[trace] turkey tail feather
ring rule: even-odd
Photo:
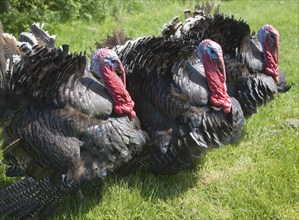
[[[36,216],[42,216],[44,217],[52,215],[58,207],[62,200],[65,193],[61,189],[59,184],[52,184],[49,178],[45,178],[40,180],[35,180],[30,177],[24,179],[5,188],[0,190],[0,215],[7,215],[16,217],[17,219],[22,218],[28,218]]]
[[[123,45],[126,41],[131,40],[131,38],[125,35],[123,27],[119,30],[115,29],[113,31],[113,35],[111,36],[107,36],[106,40],[102,41],[104,42],[99,41],[95,42],[96,46],[97,49],[101,48],[105,48],[106,47],[111,48],[115,47],[119,45]]]

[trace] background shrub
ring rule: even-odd
[[[152,0],[136,1],[110,0],[26,0],[28,1],[20,0],[0,0],[1,9],[0,10],[0,19],[5,26],[5,31],[13,34],[17,36],[19,33],[28,29],[28,24],[35,22],[41,22],[54,24],[78,19],[90,21],[91,20],[101,22],[109,16],[118,21],[120,15],[131,14],[138,12],[142,12],[147,5],[148,2],[152,2]]]

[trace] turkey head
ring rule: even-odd
[[[264,52],[264,56],[266,65],[265,69],[265,73],[273,77],[273,78],[277,83],[279,80],[278,66],[279,58],[279,33],[273,26],[269,25],[264,25],[258,32],[258,39],[262,46]]]
[[[93,53],[91,61],[91,70],[98,76],[102,79],[108,92],[111,96],[114,102],[113,110],[115,114],[127,114],[131,120],[133,118],[137,115],[133,109],[134,107],[134,103],[126,89],[126,75],[122,64],[118,56],[112,49],[102,48]]]
[[[199,45],[197,52],[197,56],[202,60],[205,70],[206,78],[207,78],[208,86],[211,92],[210,101],[212,105],[224,108],[223,109],[223,112],[228,113],[231,111],[231,106],[232,106],[231,102],[227,93],[225,67],[224,63],[222,50],[220,45],[212,40],[207,39],[202,41]]]

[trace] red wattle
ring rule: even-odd
[[[272,76],[272,77],[277,83],[279,80],[278,70],[277,68],[273,68],[267,67],[264,69],[264,72],[268,75]]]
[[[212,105],[221,107],[223,108],[223,112],[228,113],[231,111],[231,107],[232,107],[231,101],[227,93],[226,80],[224,61],[222,60],[220,66],[221,64],[223,72],[222,74],[219,70],[212,61],[211,61],[207,55],[206,56],[205,54],[204,59],[206,59],[205,64],[205,68],[206,76],[209,88],[211,92],[210,101]]]
[[[126,89],[126,78],[125,71],[123,65],[120,64],[119,66],[121,70],[122,75],[121,73],[121,75],[123,84]]]
[[[277,48],[273,49],[270,44],[270,40],[268,39],[266,39],[264,45],[264,54],[266,65],[264,72],[268,75],[272,76],[275,81],[278,82],[279,80],[278,68],[279,54],[279,40],[277,40],[276,47]]]
[[[131,119],[136,116],[136,114],[133,109],[134,107],[134,102],[131,98],[131,97],[127,91],[124,83],[122,82],[125,82],[125,78],[124,71],[122,71],[122,79],[119,78],[115,72],[111,70],[111,68],[106,65],[103,65],[100,70],[102,74],[102,78],[104,82],[106,88],[108,92],[111,96],[114,102],[114,105],[113,110],[115,114],[127,114]]]

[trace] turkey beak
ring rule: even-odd
[[[121,62],[119,61],[117,61],[118,63],[117,67],[114,68],[114,70],[117,74],[118,75],[120,76],[124,85],[126,86],[126,76],[124,68]]]
[[[217,67],[223,75],[224,72],[222,71],[224,70],[224,66],[220,59],[216,59],[215,62]]]
[[[271,47],[270,47],[272,50],[273,58],[276,64],[278,64],[279,58],[279,35],[274,34],[272,33],[268,40],[270,43]]]
[[[274,42],[273,46],[274,50],[273,48],[274,55],[274,59],[277,64],[278,64],[279,60],[279,36],[276,36]]]

